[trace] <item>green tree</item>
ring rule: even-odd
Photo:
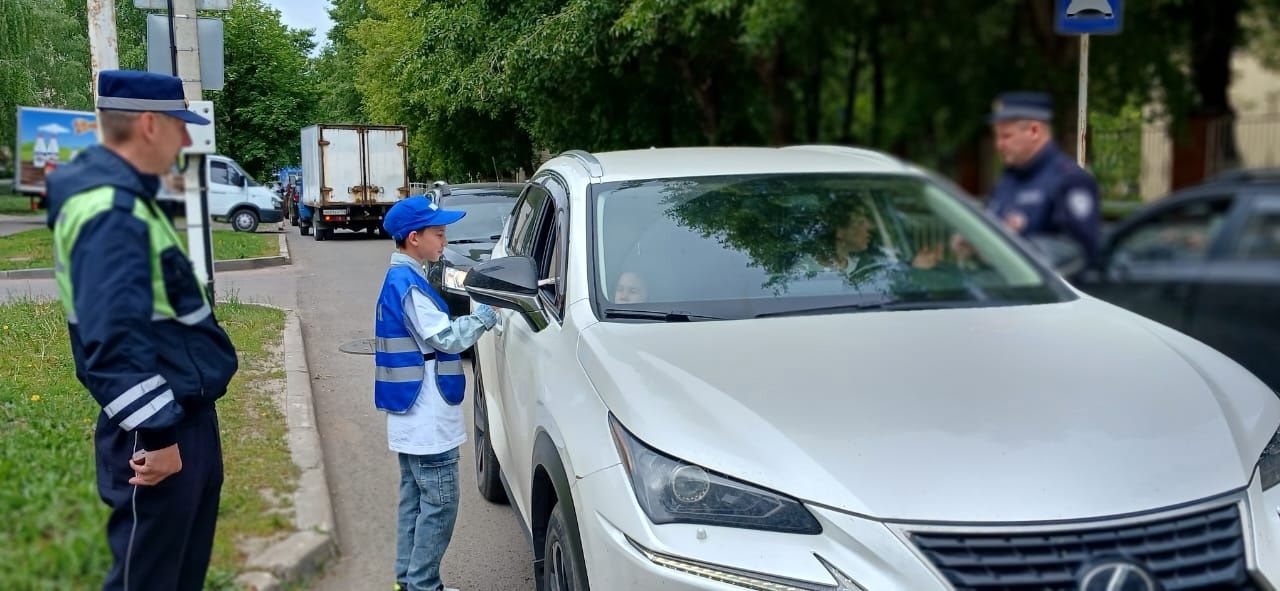
[[[352,37],[355,26],[369,15],[365,0],[333,0],[329,15],[334,24],[327,34],[327,41],[315,62],[315,83],[319,93],[319,102],[317,115],[319,123],[359,123],[367,119],[362,104],[362,96],[357,87],[357,74],[362,51],[358,43]]]
[[[215,104],[218,150],[240,162],[249,174],[261,179],[277,166],[298,162],[300,158],[300,129],[314,122],[317,99],[312,87],[308,54],[314,46],[310,38],[310,31],[291,29],[282,24],[279,11],[268,7],[262,0],[237,0],[225,15],[225,86],[223,90],[205,93]]]
[[[76,3],[72,0],[0,0],[0,170],[12,166],[12,157],[3,157],[16,143],[16,107],[29,106],[86,110],[91,108],[91,95],[89,85],[89,57],[86,25],[80,25],[69,8]]]

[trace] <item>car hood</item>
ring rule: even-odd
[[[1185,336],[1087,296],[1069,303],[1015,307],[861,313],[693,323],[597,323],[583,332],[577,356],[605,404],[634,435],[664,453],[811,502],[882,519],[951,522],[1022,522],[1105,517],[1161,508],[1217,495],[1247,485],[1260,454],[1280,422],[1280,399],[1235,363]]]

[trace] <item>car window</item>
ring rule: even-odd
[[[232,167],[233,181],[238,180],[246,186],[253,187],[260,186],[260,184],[256,181],[253,178],[238,167]]]
[[[1257,209],[1249,218],[1240,236],[1233,253],[1233,258],[1244,260],[1263,261],[1280,261],[1280,203],[1275,203],[1272,207]]]
[[[1208,257],[1209,251],[1225,220],[1233,202],[1231,196],[1193,201],[1165,210],[1129,231],[1117,243],[1112,256],[1113,262],[1122,264],[1143,263],[1178,263],[1202,261]]]
[[[210,182],[227,185],[231,184],[229,174],[228,165],[224,162],[213,160],[210,163]]]
[[[908,304],[930,306],[1009,305],[1069,300],[1072,296],[963,201],[921,175],[780,174],[643,180],[606,184],[597,189],[593,217],[594,295],[607,306],[632,303],[649,312],[671,311],[722,318],[751,316],[809,309]]]
[[[543,183],[551,199],[547,200],[547,211],[540,223],[539,244],[535,258],[538,263],[541,295],[558,316],[562,316],[565,284],[564,279],[565,233],[567,229],[567,189],[554,177],[547,177],[538,182]]]
[[[531,185],[517,206],[510,236],[508,249],[512,254],[532,256],[532,248],[537,229],[537,222],[542,211],[549,201],[549,194],[546,189],[538,185]]]
[[[472,240],[493,240],[500,234],[507,219],[512,213],[513,201],[507,200],[496,202],[480,202],[444,199],[444,209],[464,211],[466,215],[448,228],[449,241]]]
[[[540,292],[544,299],[555,309],[561,309],[563,288],[563,247],[560,239],[561,227],[559,223],[551,223],[538,257]]]

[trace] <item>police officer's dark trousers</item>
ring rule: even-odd
[[[127,462],[137,448],[136,435],[109,423],[100,414],[95,441],[99,494],[112,509],[108,524],[108,539],[114,561],[103,587],[104,591],[143,591],[156,590],[197,591],[202,589],[211,553],[223,475],[223,467],[216,412],[211,403],[185,407],[186,415],[177,426],[177,442],[182,461],[182,470],[154,486],[133,486],[127,481],[135,475]]]

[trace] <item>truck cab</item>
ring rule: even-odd
[[[215,220],[229,222],[236,231],[254,232],[260,222],[273,223],[283,221],[280,197],[273,191],[259,183],[246,173],[238,163],[227,157],[219,155],[210,155],[206,159],[208,186],[208,199],[209,215]]]

